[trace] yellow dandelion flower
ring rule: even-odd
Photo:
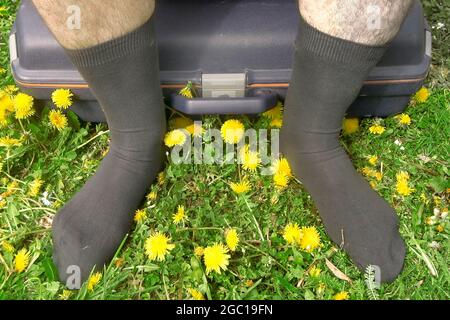
[[[438,196],[433,196],[433,199],[435,206],[440,206],[442,201],[442,199]]]
[[[321,241],[320,236],[316,228],[314,227],[305,227],[301,229],[301,237],[299,243],[300,247],[304,250],[308,252],[311,252],[317,248],[321,246]]]
[[[396,189],[399,194],[403,196],[409,196],[413,191],[414,190],[410,188],[407,180],[398,180],[396,185]]]
[[[316,290],[317,295],[319,295],[319,296],[323,294],[326,288],[326,285],[324,283],[320,283]]]
[[[258,152],[249,150],[249,149],[248,145],[241,154],[241,156],[242,168],[247,171],[254,172],[261,166],[262,161],[260,157]]]
[[[425,204],[429,204],[430,202],[430,201],[425,194],[426,193],[421,193],[420,197],[421,201]]]
[[[272,196],[270,200],[271,204],[274,205],[278,203],[279,201],[279,196],[276,194]]]
[[[399,171],[401,172],[397,173],[396,177],[397,181],[408,181],[410,178],[409,173],[404,171]]]
[[[157,193],[153,191],[149,193],[146,197],[148,201],[155,201],[157,198]]]
[[[370,184],[371,188],[375,190],[377,189],[377,183],[375,181],[371,181]]]
[[[8,123],[7,114],[6,110],[2,108],[0,108],[0,128],[2,128],[6,126],[7,126]]]
[[[156,232],[149,237],[146,241],[145,246],[146,253],[151,261],[157,260],[160,261],[164,261],[166,256],[171,250],[175,248],[175,245],[170,243],[171,239],[165,235],[159,232]]]
[[[72,292],[69,290],[63,290],[63,292],[59,295],[59,299],[62,300],[69,300],[70,296],[71,298]]]
[[[194,300],[205,300],[205,298],[202,293],[198,290],[194,289],[188,289],[188,290],[190,294]]]
[[[348,300],[349,296],[348,292],[344,291],[343,291],[341,292],[340,292],[335,295],[333,299],[336,300]]]
[[[373,166],[376,166],[378,162],[378,156],[373,155],[375,156],[371,156],[368,158],[368,162]]]
[[[379,125],[374,125],[369,128],[370,133],[377,135],[380,135],[384,133],[386,129],[383,126]]]
[[[14,110],[14,105],[13,100],[12,100],[10,95],[5,92],[1,92],[0,95],[0,109],[11,112],[15,111]]]
[[[185,128],[189,133],[192,136],[197,137],[201,137],[205,132],[205,131],[202,126],[202,125],[198,123],[195,123],[190,125]]]
[[[301,230],[297,223],[290,223],[289,224],[285,226],[283,233],[283,237],[286,241],[288,244],[292,244],[297,243],[300,241],[301,237]]]
[[[319,277],[322,271],[321,269],[315,266],[314,265],[311,269],[310,267],[309,273],[308,271],[309,276],[314,277]]]
[[[383,173],[379,171],[375,172],[373,176],[377,181],[381,181],[383,178]]]
[[[270,127],[280,129],[283,127],[283,118],[274,118],[276,119],[272,119],[270,123]]]
[[[136,223],[140,223],[146,219],[147,219],[147,213],[145,212],[146,211],[141,209],[136,211],[134,216],[134,220]]]
[[[431,217],[427,217],[425,220],[425,223],[428,225],[433,225],[437,222],[437,218],[434,216],[429,216]]]
[[[226,143],[231,144],[235,144],[239,142],[243,137],[245,132],[245,127],[240,121],[232,119],[234,120],[229,120],[224,123],[221,129],[222,138],[223,138]]]
[[[410,116],[407,114],[401,114],[395,117],[399,123],[400,125],[409,126],[411,123],[412,122]]]
[[[205,248],[203,257],[206,268],[206,273],[209,274],[212,270],[220,274],[222,270],[226,270],[229,263],[230,255],[228,255],[228,249],[222,244],[217,243],[212,246]]]
[[[12,181],[7,185],[7,189],[1,196],[2,198],[6,198],[12,195],[17,192],[18,186],[18,185],[17,181]]]
[[[30,256],[28,251],[25,249],[21,249],[15,256],[14,262],[15,270],[16,272],[20,273],[24,271],[25,271],[29,264],[29,260]]]
[[[199,246],[197,247],[195,247],[194,252],[195,256],[200,257],[202,257],[204,254],[204,248]]]
[[[68,119],[67,118],[61,111],[57,110],[51,110],[49,114],[49,117],[50,123],[52,126],[53,127],[59,131],[60,131],[67,127],[68,123]]]
[[[35,109],[34,111],[33,106],[34,101],[33,97],[23,93],[18,93],[20,94],[17,94],[13,101],[15,113],[15,117],[20,120],[25,119],[31,116],[35,113]]]
[[[225,233],[226,243],[231,252],[235,252],[240,240],[239,237],[239,236],[236,230],[234,229],[230,229]]]
[[[361,171],[364,176],[369,177],[373,177],[376,173],[377,172],[373,169],[368,167],[363,167]]]
[[[269,119],[282,119],[283,115],[283,104],[282,102],[278,102],[278,104],[273,108],[263,113],[263,116]]]
[[[184,129],[193,124],[194,122],[190,118],[182,117],[178,117],[171,119],[169,122],[169,127],[172,129],[170,130],[180,129]]]
[[[418,103],[423,103],[427,101],[430,95],[430,92],[427,88],[423,87],[414,95],[413,100]]]
[[[13,253],[15,250],[14,246],[12,245],[7,241],[3,241],[2,243],[2,247],[4,251],[9,253]]]
[[[289,177],[286,175],[281,173],[277,173],[273,176],[273,180],[276,187],[280,189],[284,189],[288,186],[289,182]]]
[[[359,131],[359,119],[357,118],[345,118],[343,122],[343,131],[344,135],[350,135],[355,133]]]
[[[408,173],[404,171],[400,171],[396,176],[397,181],[396,188],[398,193],[403,196],[409,196],[413,191],[414,190],[409,187],[409,181],[410,177]]]
[[[121,268],[124,264],[125,263],[125,259],[123,258],[117,258],[116,262],[115,260],[115,265],[117,268]]]
[[[187,139],[185,134],[182,130],[178,129],[176,129],[166,134],[164,141],[166,146],[170,148],[176,146],[183,146]]]
[[[187,218],[185,213],[185,209],[184,206],[180,206],[182,205],[178,206],[177,211],[173,216],[173,222],[176,224],[178,224],[186,220]]]
[[[246,193],[250,190],[251,186],[249,182],[245,179],[238,183],[230,183],[230,186],[233,191],[237,194],[241,194]]]
[[[163,185],[165,182],[165,173],[163,172],[161,172],[158,174],[157,181],[159,185]]]
[[[22,144],[21,140],[9,137],[10,136],[0,137],[0,147],[4,147],[8,148],[10,147],[21,146]]]
[[[0,74],[2,75],[6,73],[6,69],[5,69],[1,67],[0,68]],[[3,9],[2,11],[1,8],[2,9],[0,6],[0,14],[2,14]]]
[[[185,88],[184,88],[178,93],[181,95],[186,98],[190,99],[194,98],[193,91],[193,86],[192,82],[188,82],[188,83]]]
[[[43,184],[43,182],[41,179],[37,178],[30,184],[28,195],[31,197],[36,197],[39,195],[41,188]]]
[[[18,88],[14,85],[9,85],[4,88],[4,92],[10,95],[12,95],[16,94],[19,90],[19,88]]]
[[[249,288],[253,286],[254,285],[254,281],[250,279],[251,280],[246,280],[245,282],[245,286]]]
[[[289,163],[287,159],[286,158],[282,158],[275,161],[272,167],[272,172],[275,174],[280,174],[284,175],[288,177],[292,177],[292,171]]]
[[[60,108],[61,109],[67,109],[71,106],[72,106],[73,102],[72,97],[73,99],[73,93],[68,89],[56,89],[52,94],[52,100],[56,107]]]
[[[88,280],[87,287],[88,291],[92,292],[97,284],[101,281],[102,277],[102,275],[100,272],[96,272],[90,276]]]
[[[436,227],[436,231],[439,233],[445,232],[443,231],[445,230],[443,225],[439,225]]]

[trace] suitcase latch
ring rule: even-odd
[[[246,82],[246,73],[237,73],[233,74],[202,74],[202,96],[205,98],[212,98],[225,97],[236,98],[245,96]]]

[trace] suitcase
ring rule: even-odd
[[[175,109],[188,115],[219,114],[257,114],[272,108],[279,99],[284,99],[289,85],[293,55],[293,47],[298,27],[298,10],[296,0],[257,1],[249,0],[172,0],[159,2],[155,16],[160,55],[161,84],[167,104]],[[9,40],[12,73],[19,88],[39,100],[48,101],[52,91],[58,88],[70,88],[77,99],[72,109],[84,121],[105,122],[105,117],[89,88],[45,25],[30,0],[22,0]],[[407,105],[411,95],[421,87],[430,67],[431,57],[431,32],[427,25],[420,2],[416,1],[398,35],[391,44],[383,59],[369,76],[359,96],[348,111],[348,115],[354,117],[383,117],[402,112]],[[197,96],[191,100],[177,94],[190,81],[195,85]]]

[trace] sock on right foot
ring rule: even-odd
[[[90,48],[77,50],[68,50],[68,54],[89,85],[104,110],[111,134],[110,150],[95,174],[67,204],[60,210],[54,220],[53,227],[54,261],[58,268],[60,279],[64,281],[72,274],[67,273],[69,267],[79,267],[82,282],[86,280],[93,269],[101,270],[111,259],[131,227],[134,214],[142,202],[151,184],[161,169],[163,160],[162,143],[166,122],[159,77],[158,53],[152,18],[134,31],[121,37]]]

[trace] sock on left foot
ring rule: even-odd
[[[281,150],[290,162],[294,172],[301,180],[310,193],[318,208],[327,233],[336,244],[342,246],[360,268],[364,269],[369,265],[378,266],[381,273],[381,280],[387,282],[394,280],[402,269],[405,256],[405,246],[398,230],[398,219],[395,212],[383,198],[378,195],[354,168],[348,156],[339,143],[339,135],[346,110],[358,95],[366,77],[385,52],[385,47],[373,47],[354,43],[327,35],[310,26],[301,18],[299,37],[296,44],[295,59],[291,83],[286,102],[283,128],[281,132]]]

